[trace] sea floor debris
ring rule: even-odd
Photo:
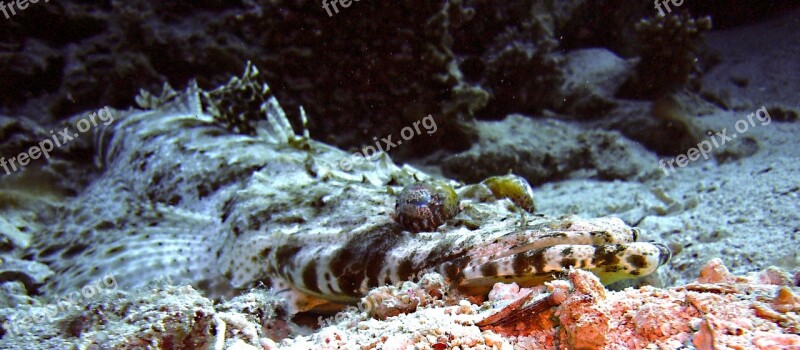
[[[407,314],[400,314],[382,321],[368,318],[349,327],[329,327],[311,335],[284,341],[279,348],[298,349],[308,345],[312,348],[401,349],[411,346],[420,349],[605,349],[678,348],[692,346],[698,349],[744,348],[753,349],[782,349],[800,346],[800,317],[797,312],[800,305],[796,278],[777,268],[772,268],[745,276],[733,276],[717,258],[705,265],[698,280],[687,285],[665,289],[648,286],[637,289],[630,288],[620,291],[608,291],[594,275],[581,270],[570,271],[568,280],[551,281],[545,288],[520,288],[515,284],[496,284],[487,301],[477,304],[452,300],[445,306],[438,306],[434,303]]]
[[[701,349],[795,349],[800,347],[800,290],[797,277],[775,267],[744,276],[733,276],[717,258],[706,263],[697,281],[681,286],[669,288],[647,287],[608,291],[592,273],[573,269],[566,280],[557,280],[536,288],[521,288],[515,284],[497,283],[485,301],[465,296],[436,284],[437,274],[425,275],[419,283],[407,282],[399,286],[377,288],[366,298],[409,295],[417,295],[416,302],[402,304],[392,313],[388,302],[370,310],[349,308],[314,330],[299,327],[286,320],[279,301],[262,290],[253,290],[233,300],[215,305],[191,287],[164,286],[132,292],[114,291],[81,309],[66,314],[48,323],[37,324],[22,336],[36,349],[70,346],[89,349],[190,348],[239,350],[268,349],[483,349],[674,349],[686,347]],[[0,309],[0,316],[7,317],[10,309]]]

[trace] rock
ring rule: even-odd
[[[566,54],[565,67],[565,80],[562,88],[567,96],[567,101],[559,112],[582,115],[591,114],[597,115],[617,104],[612,100],[615,93],[624,82],[631,76],[635,60],[626,60],[619,57],[609,50],[600,48],[574,50]]]
[[[736,276],[730,273],[726,266],[724,266],[722,260],[718,258],[712,259],[704,265],[700,272],[700,276],[698,279],[698,283],[732,283],[736,281]]]
[[[443,161],[443,171],[446,176],[469,182],[477,182],[487,177],[506,174],[510,171],[526,178],[533,186],[549,181],[571,178],[598,178],[606,180],[621,179],[634,179],[649,173],[656,167],[657,160],[640,146],[621,136],[618,132],[598,130],[586,130],[568,123],[559,121],[531,119],[521,115],[509,115],[505,120],[496,122],[478,122],[478,139],[471,149],[447,158]]]
[[[600,283],[598,278],[590,273],[580,270],[575,270],[570,273],[570,278],[575,290],[559,308],[557,312],[562,325],[559,336],[569,349],[596,349],[603,348],[607,341],[606,337],[609,329],[609,315],[601,303],[606,297],[606,290]]]

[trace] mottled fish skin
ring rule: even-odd
[[[338,167],[349,153],[296,134],[266,85],[257,82],[257,72],[249,68],[244,77],[208,94],[192,86],[182,94],[165,94],[150,105],[154,110],[121,112],[114,124],[97,132],[98,179],[65,204],[51,231],[37,237],[36,254],[57,272],[49,287],[56,293],[69,292],[112,272],[122,288],[137,286],[158,277],[170,277],[200,287],[214,295],[229,295],[237,290],[263,284],[284,292],[294,312],[309,309],[324,301],[346,303],[357,302],[370,288],[404,281],[425,271],[437,271],[465,290],[481,293],[497,281],[515,281],[525,284],[541,283],[573,267],[590,269],[606,282],[650,274],[669,259],[669,250],[662,245],[636,242],[638,232],[616,218],[547,218],[520,210],[506,200],[484,201],[464,197],[460,214],[433,232],[405,232],[392,218],[396,194],[406,185],[432,177],[409,166],[398,167],[383,153],[373,161],[358,162],[346,172]],[[236,86],[262,93],[263,100],[237,102]],[[458,192],[467,187],[451,181]]]

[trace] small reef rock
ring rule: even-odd
[[[467,182],[475,182],[491,176],[505,174],[511,171],[525,178],[533,185],[575,177],[580,178],[588,177],[608,180],[619,179],[636,179],[646,177],[655,171],[657,162],[655,157],[640,145],[622,136],[619,132],[602,130],[588,130],[563,121],[534,119],[513,113],[501,121],[477,121],[478,139],[469,150],[447,157],[443,163],[443,171],[445,175]]]

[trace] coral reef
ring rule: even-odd
[[[625,97],[648,98],[657,98],[687,87],[697,91],[701,88],[697,85],[702,72],[699,55],[704,41],[703,33],[711,29],[711,17],[694,18],[685,13],[671,15],[654,17],[641,20],[636,26],[639,45],[639,62],[636,69],[636,74],[621,88],[620,95]]]
[[[201,4],[172,4],[135,1],[103,4],[62,3],[36,7],[14,24],[14,30],[4,30],[3,76],[9,79],[3,91],[5,112],[35,116],[39,122],[47,122],[100,104],[121,107],[133,104],[131,97],[141,88],[155,90],[165,82],[180,86],[196,76],[201,87],[216,87],[250,60],[266,68],[266,76],[289,111],[290,119],[299,126],[298,107],[302,104],[314,118],[309,126],[315,135],[340,135],[325,141],[346,145],[356,145],[372,138],[362,130],[383,134],[394,131],[409,121],[433,113],[439,124],[451,134],[460,132],[453,124],[457,118],[469,118],[474,111],[485,104],[488,95],[479,88],[464,82],[450,47],[452,40],[449,33],[475,13],[458,2],[438,4],[400,4],[396,5],[364,4],[341,16],[329,19],[317,2],[309,1],[206,2]],[[52,31],[42,32],[35,27],[38,22],[53,23]],[[454,141],[460,138],[442,138],[438,132],[432,141]],[[432,145],[418,142],[407,147],[426,149]],[[62,47],[71,47],[72,51],[64,53]],[[31,36],[22,36],[18,33],[38,33]]]
[[[538,114],[546,110],[587,113],[603,111],[609,102],[592,97],[591,91],[564,91],[561,85],[566,80],[563,52],[588,47],[606,47],[628,58],[635,54],[634,24],[653,10],[639,2],[580,1],[492,2],[474,0],[419,4],[362,4],[330,18],[315,1],[259,1],[176,4],[139,0],[94,4],[68,1],[33,7],[0,30],[2,37],[3,114],[25,115],[44,123],[102,104],[120,108],[133,104],[132,96],[141,88],[153,90],[168,82],[180,88],[191,78],[197,78],[200,87],[211,88],[220,85],[249,60],[261,67],[296,128],[301,124],[298,106],[303,105],[310,117],[309,129],[313,135],[336,135],[322,141],[345,147],[368,143],[372,136],[388,134],[425,115],[432,114],[444,131],[396,150],[400,156],[430,152],[438,142],[453,150],[467,149],[474,134],[470,125],[473,116],[498,120],[508,113]],[[677,76],[664,72],[645,80],[660,84]],[[51,29],[43,32],[37,23],[51,23]],[[769,6],[754,2],[747,7],[759,9]]]
[[[553,52],[558,43],[553,37],[553,28],[546,28],[545,21],[532,14],[529,18],[521,18],[518,24],[509,26],[495,36],[483,55],[484,75],[480,85],[485,87],[491,92],[491,100],[481,114],[498,118],[510,113],[536,114],[545,109],[554,109],[562,98],[561,86],[565,78],[565,74],[562,68],[563,58]],[[527,8],[523,5],[519,10],[521,14],[537,12],[533,6]],[[514,11],[514,6],[509,6],[508,12]],[[500,17],[509,18],[504,15],[511,13],[503,13]]]

